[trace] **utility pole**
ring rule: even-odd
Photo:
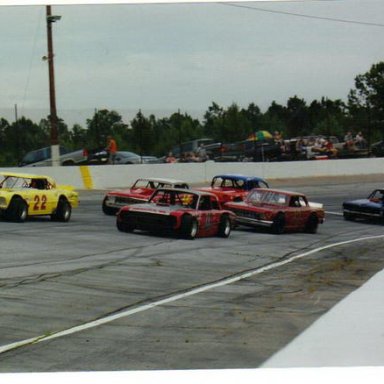
[[[46,9],[47,35],[48,51],[48,55],[46,59],[48,60],[49,76],[49,85],[50,107],[50,129],[51,135],[50,139],[51,143],[51,152],[52,166],[60,166],[60,153],[59,149],[58,128],[58,123],[56,107],[55,89],[54,66],[53,40],[52,35],[52,24],[58,20],[60,20],[61,16],[53,16],[51,13],[51,6],[47,4]]]
[[[16,134],[17,138],[16,141],[17,159],[18,163],[19,163],[21,159],[20,152],[20,137],[21,135],[19,127],[18,114],[18,110],[17,105],[16,103],[14,107],[15,117],[15,122]]]

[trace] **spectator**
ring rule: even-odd
[[[347,150],[351,151],[356,149],[355,146],[355,141],[354,139],[351,131],[348,131],[344,137],[344,142],[345,142],[344,146]]]
[[[199,161],[204,162],[208,159],[207,153],[205,148],[204,144],[201,144],[197,150],[197,154]]]
[[[174,156],[172,152],[169,152],[165,160],[166,163],[176,163],[177,161],[177,160]]]
[[[336,158],[337,156],[337,150],[334,146],[331,140],[327,137],[324,143],[324,147],[326,152],[328,156],[332,158]]]
[[[324,145],[325,141],[324,139],[320,137],[316,137],[315,141],[314,142],[312,150],[315,152],[323,152],[324,150]]]
[[[117,146],[116,142],[113,138],[112,136],[108,136],[107,139],[107,145],[106,150],[108,154],[108,164],[115,164],[115,162],[117,151]]]
[[[366,141],[361,131],[359,131],[355,138],[355,143],[357,148],[359,149],[363,149],[367,147]]]
[[[302,157],[306,155],[306,147],[304,139],[301,137],[300,136],[296,142],[295,147],[295,151],[297,156]]]
[[[198,162],[201,160],[193,153],[195,152],[189,152],[187,153],[186,154],[186,162]]]
[[[273,138],[276,143],[281,143],[282,141],[282,136],[280,132],[276,130],[275,132],[274,130]]]
[[[348,144],[349,146],[350,144],[348,143],[353,143],[354,139],[353,138],[352,132],[350,131],[348,131],[344,137],[344,142]]]

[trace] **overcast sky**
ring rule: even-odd
[[[62,16],[61,20],[53,24],[57,107],[58,113],[70,126],[75,123],[85,124],[85,119],[91,117],[95,109],[105,108],[119,112],[128,123],[140,108],[144,114],[155,113],[157,118],[179,110],[199,118],[214,101],[224,108],[234,103],[245,108],[253,102],[264,111],[273,101],[286,105],[288,98],[296,95],[308,102],[323,97],[346,100],[349,90],[353,88],[356,75],[367,72],[373,64],[384,60],[384,0],[336,0],[332,1],[261,2],[234,3],[150,4],[52,5],[53,14]],[[44,5],[0,6],[0,45],[2,49],[0,61],[0,116],[14,122],[16,104],[19,117],[25,116],[37,121],[49,113],[48,64],[41,58],[48,53]]]

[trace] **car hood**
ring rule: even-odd
[[[211,193],[217,195],[234,197],[232,196],[241,196],[241,197],[247,194],[250,191],[247,191],[239,189],[232,188],[230,189],[225,189],[206,187],[202,187],[204,188],[199,188],[198,190]]]
[[[179,206],[167,206],[169,205],[164,206],[156,204],[151,203],[147,203],[145,204],[138,204],[125,207],[123,208],[126,210],[132,211],[133,212],[137,212],[150,213],[162,215],[169,215],[175,212],[191,212],[195,210]]]
[[[224,208],[233,209],[246,209],[259,212],[271,212],[287,208],[283,206],[282,206],[267,204],[260,204],[256,205],[248,203],[243,201],[244,202],[228,202],[224,204]]]
[[[356,200],[352,200],[344,202],[343,205],[346,206],[351,205],[364,207],[369,207],[376,208],[383,207],[382,203],[378,202],[374,202],[368,199],[360,199]]]
[[[125,196],[141,197],[149,195],[149,196],[154,192],[147,189],[138,188],[136,189],[125,189],[110,191],[108,194],[108,195],[113,196]]]

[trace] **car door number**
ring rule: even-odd
[[[35,194],[34,201],[33,210],[35,211],[42,210],[46,210],[47,198],[47,196],[45,195],[40,195],[42,196],[36,195]]]

